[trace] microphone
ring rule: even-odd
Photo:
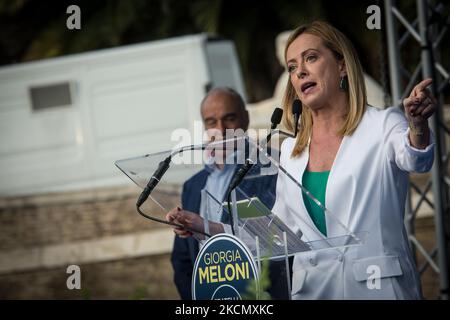
[[[159,182],[170,166],[171,161],[173,156],[182,152],[191,150],[195,150],[197,146],[193,145],[189,145],[191,146],[186,146],[172,152],[167,158],[160,162],[157,168],[144,189],[140,195],[136,203],[137,207],[140,207],[147,199],[153,190]],[[201,148],[204,149],[204,147],[202,144]]]
[[[298,123],[300,116],[302,112],[302,104],[300,100],[299,99],[295,99],[292,104],[292,112],[294,116],[294,126],[295,124],[294,131],[294,137],[296,137],[298,132]]]
[[[191,229],[182,225],[181,225],[150,216],[141,211],[140,207],[147,199],[150,195],[153,190],[159,182],[170,166],[171,161],[173,156],[186,151],[195,150],[199,148],[203,150],[207,147],[204,145],[199,146],[193,145],[189,145],[191,146],[186,146],[172,152],[169,156],[159,163],[158,168],[157,168],[139,197],[136,203],[136,207],[139,214],[148,219],[161,223],[173,226],[184,229],[193,233],[199,233],[209,237],[212,235],[201,231]]]
[[[252,159],[254,155],[253,153],[246,161],[244,165],[237,171],[231,182],[229,186],[229,191],[228,193],[232,191],[234,189],[240,184],[242,180],[255,163],[252,163],[250,159]],[[271,130],[274,130],[278,125],[281,121],[283,113],[283,110],[280,108],[275,108],[275,109],[272,114],[271,119],[272,124],[271,125]],[[265,142],[266,144],[270,141],[272,133],[271,131],[267,136]]]
[[[271,117],[271,130],[267,136],[266,137],[265,141],[265,145],[267,145],[271,138],[274,132],[273,132],[280,122],[281,122],[283,113],[283,109],[277,107],[274,110]]]
[[[140,206],[144,203],[170,166],[170,163],[173,155],[184,151],[186,149],[182,148],[168,156],[168,157],[159,163],[158,167],[151,178],[136,202],[136,207],[139,214],[148,219],[161,223],[173,226],[184,229],[192,233],[199,233],[209,237],[211,237],[211,235],[202,231],[194,230],[184,226],[176,223],[170,222],[157,218],[148,215],[141,211]],[[194,146],[189,146],[188,149],[193,149]]]
[[[137,200],[136,206],[139,207],[146,201],[150,194],[159,182],[160,181],[162,177],[168,169],[171,161],[172,155],[169,155],[168,157],[159,163],[157,170],[156,170]]]
[[[277,107],[273,112],[271,118],[271,130],[275,129],[276,128],[278,124],[280,124],[282,117],[283,113],[283,109]]]

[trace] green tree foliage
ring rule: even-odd
[[[52,57],[183,35],[205,32],[233,40],[236,45],[247,88],[249,101],[257,101],[272,96],[274,86],[283,69],[278,62],[275,51],[275,38],[280,32],[292,29],[302,22],[318,18],[327,20],[347,34],[359,52],[366,70],[376,78],[379,78],[379,63],[378,36],[380,31],[370,31],[365,28],[367,6],[375,3],[371,0],[356,1],[346,0],[339,1],[311,0],[294,1],[288,0],[265,1],[192,0],[188,1],[170,0],[118,0],[74,1],[62,0],[53,2],[38,0],[0,0],[0,64],[7,64]],[[66,29],[67,7],[72,4],[77,4],[81,9],[81,30],[70,30]]]
[[[243,300],[271,300],[271,297],[267,290],[270,288],[271,283],[269,275],[269,260],[268,259],[261,261],[261,271],[259,275],[259,281],[254,280],[250,281],[246,291],[243,296]]]

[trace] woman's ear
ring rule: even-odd
[[[345,61],[346,60],[342,59],[339,61],[339,65],[340,77],[343,77],[347,75],[347,73]]]

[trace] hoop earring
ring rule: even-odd
[[[340,82],[339,87],[341,91],[348,91],[348,86],[349,86],[348,82],[348,78],[346,74],[345,76],[344,76],[340,78]]]

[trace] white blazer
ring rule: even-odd
[[[432,135],[430,145],[424,150],[415,149],[410,145],[408,124],[404,115],[398,108],[390,108],[382,110],[369,106],[355,132],[350,136],[344,136],[330,172],[326,189],[325,207],[353,233],[369,232],[363,245],[344,248],[302,252],[295,255],[293,266],[292,295],[293,299],[418,299],[422,298],[420,281],[410,249],[404,223],[404,214],[409,172],[424,172],[431,169],[434,158],[434,139]],[[301,190],[290,182],[286,175],[280,172],[277,183],[277,198],[273,210],[295,233],[300,230],[303,234],[302,240],[311,241],[321,239],[304,205]],[[289,138],[282,143],[280,164],[300,183],[309,158],[309,145],[299,157],[292,158],[291,154],[296,140]],[[326,216],[328,238],[336,237],[345,234],[344,228],[330,216]]]

